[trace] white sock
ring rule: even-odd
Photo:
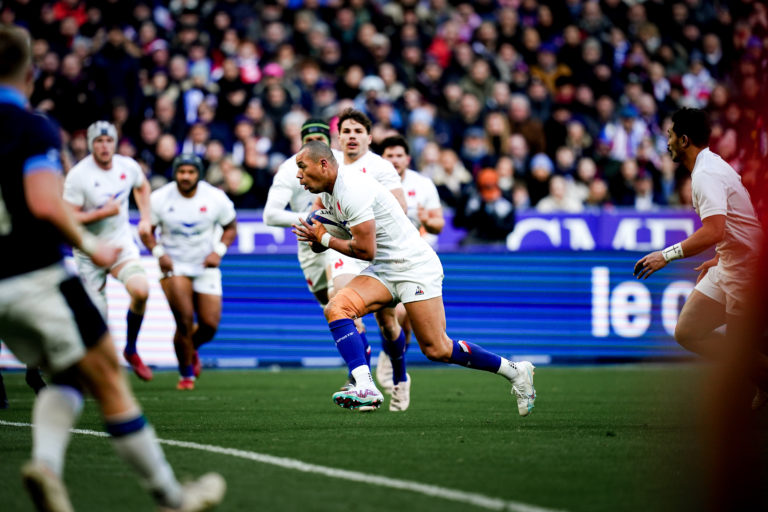
[[[510,361],[505,358],[501,357],[501,364],[498,370],[497,369],[497,374],[504,375],[507,379],[512,380],[518,376],[518,371],[516,363]]]
[[[351,373],[355,381],[355,385],[357,386],[374,387],[374,385],[370,370],[370,368],[366,365],[361,365],[352,370]]]
[[[112,443],[119,456],[127,462],[139,473],[142,485],[153,493],[153,495],[161,504],[177,508],[181,503],[182,495],[182,489],[165,457],[156,437],[154,429],[147,423],[143,428],[134,432],[120,436],[111,436]]]
[[[80,392],[71,387],[51,384],[40,391],[35,401],[32,414],[32,419],[34,426],[32,459],[45,463],[57,476],[62,477],[65,454],[70,437],[70,431],[79,416],[83,406],[83,398]]]

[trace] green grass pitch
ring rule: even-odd
[[[153,382],[144,384],[131,375],[132,385],[160,439],[192,442],[292,459],[322,467],[364,473],[363,481],[352,481],[315,472],[306,472],[222,453],[166,445],[163,449],[181,479],[212,470],[221,472],[228,481],[228,494],[219,511],[477,511],[505,505],[507,510],[560,510],[592,512],[694,510],[700,491],[696,417],[702,376],[692,365],[635,365],[606,367],[540,367],[535,374],[538,397],[533,415],[521,419],[507,383],[500,377],[459,368],[409,368],[413,381],[411,408],[403,413],[390,413],[386,407],[370,414],[342,410],[331,402],[331,395],[344,380],[343,370],[205,371],[193,392],[175,391],[176,374],[158,371]],[[153,510],[152,504],[129,469],[113,453],[107,438],[74,434],[67,456],[65,474],[75,508],[80,512]],[[0,425],[0,509],[23,512],[33,510],[20,483],[18,468],[29,456],[31,432],[28,427]],[[24,384],[21,372],[4,374],[12,408],[0,411],[0,422],[29,422],[33,394]],[[95,404],[89,399],[77,428],[103,430]],[[437,492],[391,488],[367,479],[382,477],[422,484]],[[443,489],[476,494],[490,501],[477,505],[443,494]]]

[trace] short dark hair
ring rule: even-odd
[[[346,108],[340,115],[338,121],[338,129],[341,130],[341,127],[344,121],[349,120],[353,120],[361,124],[365,127],[367,133],[370,134],[372,125],[370,118],[364,113],[360,111],[353,108]]]
[[[687,136],[691,143],[699,148],[708,145],[711,132],[708,115],[704,110],[686,107],[679,110],[672,115],[672,120],[673,124],[672,129],[678,138],[684,135]]]
[[[25,29],[14,26],[8,26],[0,25],[0,80],[14,80],[20,78],[22,74],[27,68],[31,61],[31,49],[29,36]]]
[[[332,164],[338,167],[338,165],[331,149],[328,145],[316,140],[310,141],[302,145],[300,151],[307,150],[307,156],[311,161],[317,162],[322,159],[326,159]]]
[[[410,151],[408,143],[406,139],[401,135],[396,135],[385,138],[380,144],[379,147],[379,153],[383,154],[385,150],[391,147],[396,147],[400,146],[404,148],[406,154],[410,156]]]

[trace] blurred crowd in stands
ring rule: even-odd
[[[472,217],[464,211],[471,204],[504,201],[503,209],[579,212],[586,208],[631,207],[646,211],[669,205],[691,205],[690,177],[672,162],[665,148],[670,113],[683,106],[707,108],[714,124],[710,147],[732,164],[750,189],[766,186],[764,164],[768,155],[768,121],[765,110],[768,75],[768,10],[762,1],[500,0],[142,0],[134,1],[103,0],[2,0],[0,22],[23,25],[31,31],[37,73],[32,104],[60,123],[70,163],[86,156],[85,128],[96,119],[109,119],[118,127],[120,153],[137,158],[156,187],[170,179],[172,159],[181,151],[198,153],[207,163],[207,180],[225,190],[239,208],[262,208],[277,165],[300,148],[299,127],[308,116],[331,119],[349,105],[364,111],[374,122],[374,144],[397,130],[411,145],[412,167],[435,181],[444,204],[464,219]]]

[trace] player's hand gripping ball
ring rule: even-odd
[[[329,209],[319,209],[310,213],[306,219],[308,224],[312,225],[314,221],[320,222],[331,236],[337,238],[344,240],[348,240],[352,238],[352,234],[346,227],[343,222],[339,221],[335,215],[333,210]]]

